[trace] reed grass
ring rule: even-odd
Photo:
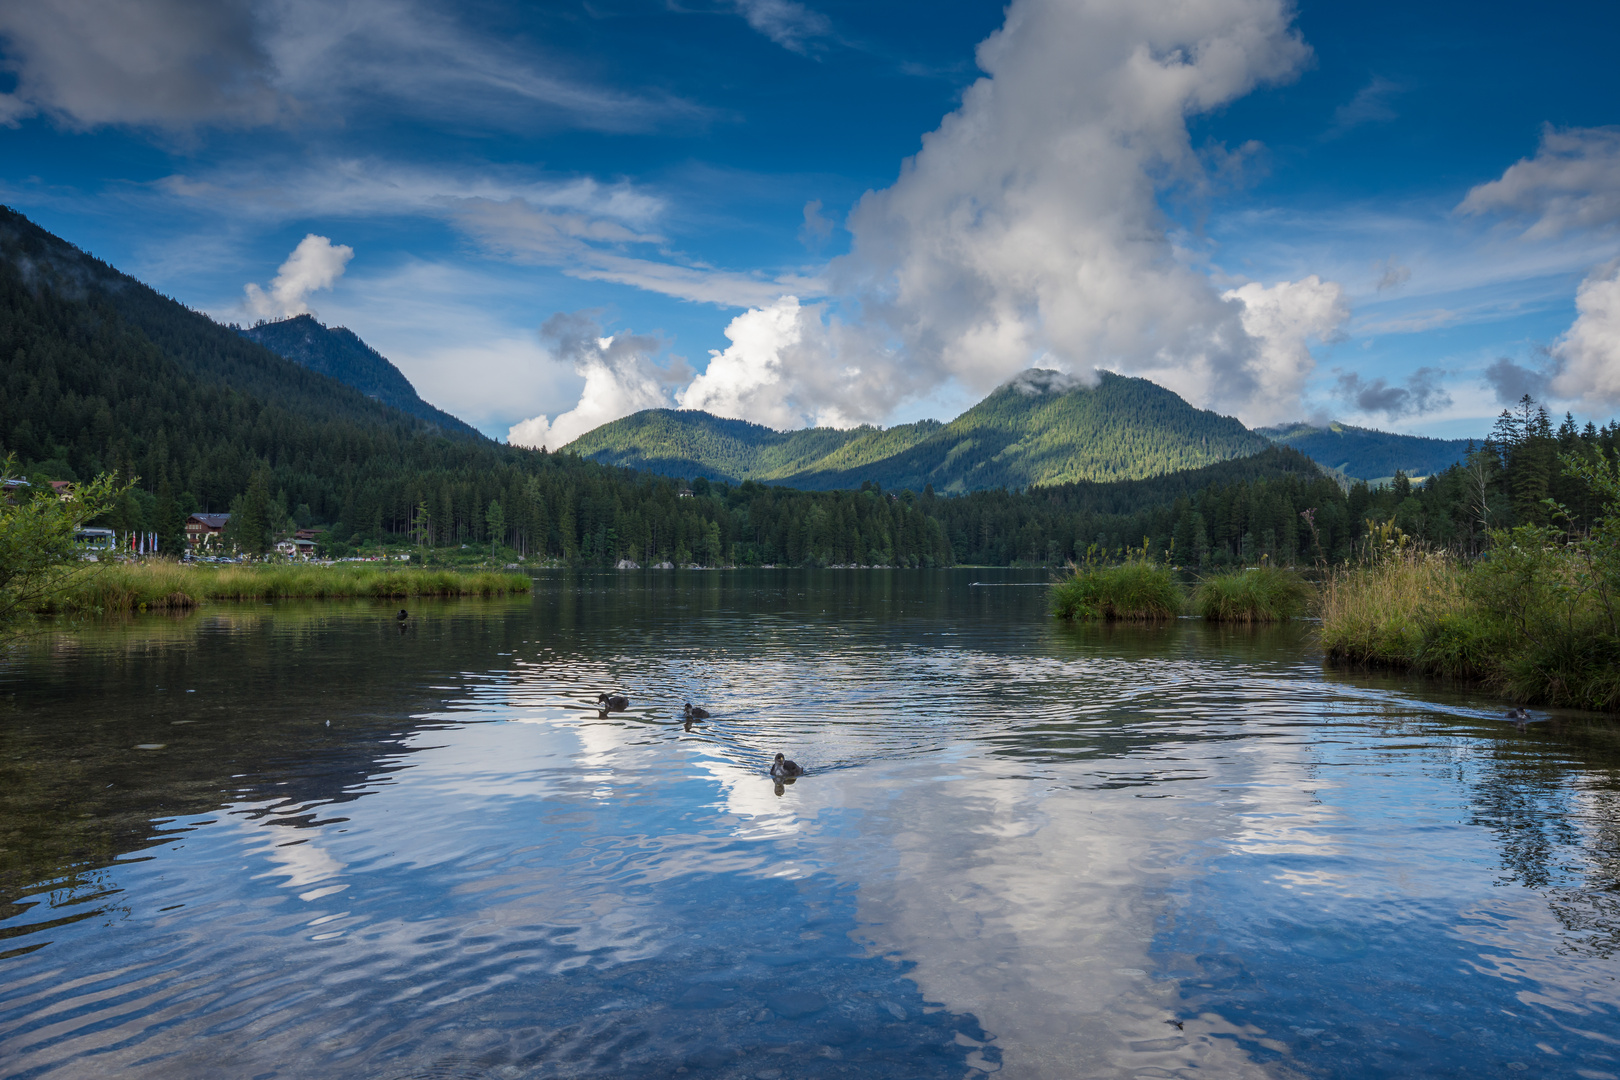
[[[1577,553],[1552,548],[1516,553],[1504,545],[1490,560],[1467,566],[1439,554],[1402,552],[1367,567],[1340,570],[1323,588],[1321,642],[1330,661],[1357,666],[1397,669],[1473,680],[1523,703],[1572,706],[1608,712],[1620,711],[1620,641],[1601,593],[1581,586],[1584,567]]]
[[[1312,587],[1296,571],[1270,566],[1215,575],[1202,580],[1194,590],[1192,603],[1194,611],[1209,621],[1229,622],[1250,624],[1283,621],[1305,615],[1314,595]]]
[[[1322,646],[1330,660],[1362,666],[1409,668],[1422,664],[1427,627],[1464,617],[1469,609],[1463,587],[1464,569],[1445,555],[1407,552],[1394,555],[1378,564],[1335,570],[1323,584],[1320,600]]]
[[[1059,617],[1073,621],[1158,621],[1176,618],[1185,607],[1186,596],[1167,568],[1140,560],[1109,567],[1083,566],[1053,585],[1052,610]]]
[[[528,592],[533,584],[525,574],[497,572],[468,572],[420,568],[381,568],[369,564],[185,566],[169,562],[153,562],[104,564],[87,572],[75,571],[41,614],[129,612],[143,610],[184,610],[212,601],[363,598],[396,599],[415,597],[494,596]]]

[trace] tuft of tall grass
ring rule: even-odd
[[[1361,666],[1392,668],[1476,680],[1520,702],[1582,707],[1602,711],[1620,711],[1620,642],[1594,588],[1582,589],[1584,565],[1578,553],[1552,546],[1511,545],[1503,542],[1488,559],[1466,566],[1438,554],[1400,552],[1369,566],[1334,573],[1323,589],[1321,641],[1330,661]]]
[[[1419,666],[1425,642],[1425,628],[1449,619],[1448,626],[1466,615],[1468,605],[1463,589],[1464,569],[1445,555],[1402,551],[1377,564],[1337,570],[1322,584],[1320,644],[1331,660],[1364,666],[1407,668]]]
[[[1215,575],[1203,579],[1193,592],[1193,610],[1209,621],[1247,623],[1264,623],[1298,618],[1306,613],[1314,594],[1311,586],[1296,571],[1270,566]]]
[[[1060,618],[1079,621],[1158,621],[1176,618],[1185,607],[1185,595],[1168,568],[1140,560],[1109,567],[1081,566],[1053,585],[1052,610]]]
[[[184,610],[207,602],[305,598],[309,599],[492,596],[529,592],[533,581],[524,574],[497,572],[461,572],[446,569],[382,568],[368,564],[184,566],[171,562],[109,563],[88,573],[76,572],[41,613],[101,612],[106,613],[145,610]]]

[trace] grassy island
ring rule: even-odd
[[[1060,617],[1072,621],[1119,621],[1150,622],[1174,619],[1182,612],[1186,600],[1184,592],[1174,579],[1170,568],[1143,560],[1136,560],[1113,566],[1082,565],[1054,585],[1052,596],[1053,612]]]
[[[1199,583],[1193,594],[1193,607],[1197,614],[1210,621],[1252,624],[1284,621],[1305,615],[1310,606],[1314,592],[1311,585],[1293,569],[1270,566],[1209,576]]]
[[[83,571],[75,570],[48,602],[37,609],[39,614],[110,613],[146,610],[185,610],[212,601],[253,601],[275,599],[329,599],[352,598],[401,599],[416,597],[495,596],[526,593],[533,587],[529,577],[520,573],[388,567],[362,563],[195,566],[155,561],[139,563],[117,563]]]

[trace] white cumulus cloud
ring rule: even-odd
[[[1552,353],[1559,370],[1549,385],[1554,394],[1563,399],[1581,399],[1595,406],[1612,406],[1620,404],[1620,258],[1592,270],[1579,287],[1576,296],[1577,317],[1569,330],[1553,344]]]
[[[888,189],[866,193],[847,219],[853,250],[828,268],[830,289],[859,306],[858,334],[847,330],[826,349],[799,311],[795,340],[774,352],[774,363],[750,353],[753,377],[766,374],[796,388],[780,395],[809,414],[803,395],[829,372],[857,369],[869,395],[857,413],[829,398],[846,416],[884,415],[907,396],[948,382],[982,394],[1030,365],[1085,372],[1102,368],[1151,377],[1201,405],[1225,408],[1254,421],[1293,411],[1310,361],[1304,340],[1331,332],[1344,311],[1338,286],[1313,277],[1290,285],[1222,291],[1176,245],[1158,197],[1166,184],[1200,185],[1205,175],[1188,133],[1187,118],[1224,106],[1260,84],[1290,78],[1310,55],[1291,23],[1293,6],[1277,0],[1014,0],[1003,27],[979,46],[978,63],[985,72]],[[760,400],[770,396],[763,384],[744,395],[706,389],[691,401]],[[748,350],[734,337],[727,364]]]
[[[724,332],[732,343],[725,351],[712,351],[708,368],[677,395],[681,407],[752,421],[783,430],[808,426],[848,427],[883,420],[894,388],[890,364],[864,365],[851,358],[881,357],[881,352],[861,332],[824,319],[820,305],[802,306],[795,296],[783,296],[772,304],[750,310],[732,320]]]
[[[556,359],[571,363],[586,383],[575,407],[550,419],[543,415],[521,421],[509,430],[507,441],[514,445],[558,449],[598,426],[642,410],[670,407],[668,385],[686,377],[684,370],[670,370],[657,366],[652,359],[660,344],[655,337],[626,334],[603,337],[600,325],[587,313],[559,313],[541,327],[541,338]]]
[[[1244,306],[1240,318],[1243,329],[1258,345],[1245,366],[1251,389],[1241,413],[1251,423],[1270,423],[1297,415],[1306,381],[1316,367],[1309,341],[1331,339],[1350,315],[1340,285],[1311,275],[1297,282],[1283,282],[1268,288],[1254,282],[1226,292],[1223,298],[1239,300]]]
[[[245,286],[244,307],[254,316],[269,319],[285,318],[307,312],[309,293],[331,288],[345,270],[354,253],[353,248],[346,245],[333,245],[329,238],[312,234],[306,235],[280,267],[267,290],[252,282]]]

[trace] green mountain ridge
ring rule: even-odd
[[[1295,423],[1256,429],[1258,433],[1276,443],[1293,447],[1324,466],[1356,479],[1375,480],[1394,476],[1397,471],[1409,476],[1428,476],[1438,473],[1462,460],[1470,444],[1477,447],[1484,440],[1448,440],[1383,432],[1333,421],[1326,427]]]
[[[238,330],[241,335],[306,368],[328,376],[368,396],[445,429],[465,435],[482,438],[481,433],[459,419],[423,401],[411,383],[397,367],[345,327],[326,327],[307,313],[281,320],[266,322]]]
[[[1102,372],[1094,387],[1057,372],[1034,369],[1021,374],[951,422],[925,421],[891,428],[809,429],[787,432],[695,411],[650,410],[596,428],[565,448],[590,459],[676,476],[776,483],[808,490],[852,489],[869,480],[889,489],[934,490],[945,495],[1001,487],[1025,488],[1089,481],[1141,480],[1262,452],[1270,443],[1232,418],[1195,408],[1173,393],[1146,380]]]

